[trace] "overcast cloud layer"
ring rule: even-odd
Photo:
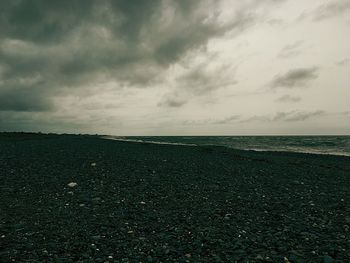
[[[283,134],[350,134],[349,102],[350,94],[349,82],[350,62],[350,0],[309,0],[250,0],[242,1],[222,0],[218,1],[210,0],[189,1],[185,0],[98,0],[31,0],[2,0],[0,7],[0,131],[28,131],[93,133],[123,135],[158,135]]]

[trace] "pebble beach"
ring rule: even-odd
[[[241,151],[222,147],[171,145],[115,141],[96,136],[72,135],[17,134],[0,134],[0,262],[243,262],[325,262],[350,262],[350,157],[294,153]]]

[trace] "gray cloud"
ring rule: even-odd
[[[349,64],[350,60],[350,59],[346,58],[341,60],[340,60],[336,62],[336,65],[340,66],[344,66],[348,64]]]
[[[350,111],[346,111],[342,113],[344,114],[342,115],[346,115],[345,116],[350,118]]]
[[[258,122],[271,122],[271,117],[268,115],[255,115],[250,117],[240,120],[242,121],[239,122],[243,123]]]
[[[287,58],[294,57],[300,54],[300,50],[297,49],[302,45],[303,41],[298,41],[294,43],[284,46],[280,51],[278,55],[279,58]]]
[[[314,117],[321,116],[325,114],[325,112],[320,110],[315,110],[317,111],[297,111],[283,112],[279,112],[271,119],[274,121],[304,121]]]
[[[310,81],[318,78],[317,70],[316,66],[311,68],[301,68],[293,69],[282,75],[276,75],[271,84],[272,89],[273,88],[290,88],[305,87]]]
[[[234,115],[230,116],[226,118],[212,122],[215,124],[227,124],[238,121],[240,119],[240,115]]]
[[[173,91],[164,96],[158,106],[180,107],[185,104],[194,97],[200,97],[209,94],[227,86],[234,85],[238,82],[234,79],[235,75],[235,69],[230,65],[224,64],[217,66],[212,66],[216,59],[211,55],[210,58],[202,63],[188,69],[178,77],[175,80],[175,86]]]
[[[232,115],[225,118],[219,119],[215,119],[211,118],[207,119],[191,120],[187,120],[183,122],[183,124],[188,125],[192,125],[196,126],[201,125],[222,125],[234,123],[240,122],[239,121],[241,117],[240,115]]]
[[[312,16],[313,14],[313,20],[318,21],[328,19],[337,16],[343,15],[350,12],[350,1],[346,0],[333,0],[326,4],[320,5],[317,9],[313,11]]]
[[[179,88],[186,89],[191,89],[191,92],[199,94],[224,87],[228,85],[232,85],[237,84],[237,81],[233,79],[235,73],[235,69],[231,66],[225,64],[218,67],[211,68],[207,66],[211,64],[209,60],[208,62],[195,67],[195,68],[189,70],[185,73],[176,79],[177,85]]]
[[[163,107],[161,106],[177,108],[182,106],[187,103],[187,100],[185,98],[181,98],[180,96],[173,94],[168,94],[162,101],[158,103],[158,106]]]
[[[257,115],[241,120],[241,122],[291,122],[304,121],[313,118],[326,115],[326,112],[321,110],[310,111],[294,110],[293,111],[283,112],[277,112],[276,114],[272,115]]]
[[[301,101],[301,98],[297,96],[285,95],[282,96],[277,99],[276,98],[276,102],[287,103],[295,103]]]
[[[240,115],[234,115],[221,119],[205,119],[193,121],[187,121],[183,124],[201,125],[206,124],[216,124],[225,125],[233,123],[246,123],[259,122],[263,123],[282,122],[300,122],[308,120],[314,118],[327,115],[327,112],[320,110],[309,111],[297,110],[291,110],[293,111],[282,112],[278,112],[274,114],[255,115],[248,117],[244,117]],[[346,113],[342,113],[345,115]]]

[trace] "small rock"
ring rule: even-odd
[[[92,162],[94,163],[91,163],[91,166],[96,166],[96,163]]]
[[[77,183],[75,182],[70,182],[69,184],[68,182],[68,187],[71,187],[72,188],[77,186]]]
[[[142,201],[141,200],[140,204],[145,205],[146,203]]]
[[[291,254],[289,257],[290,261],[294,263],[303,263],[305,262],[303,258],[302,257],[297,255],[298,254]]]
[[[96,203],[102,200],[101,199],[100,197],[96,197],[91,200]]]
[[[323,257],[323,263],[333,263],[334,262],[333,258],[327,255],[326,255],[324,256]]]
[[[228,213],[226,215],[225,213],[224,220],[229,220],[232,215],[233,214]]]
[[[294,255],[299,257],[303,257],[303,255],[299,252],[295,250],[291,250],[290,253]]]

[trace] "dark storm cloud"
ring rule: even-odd
[[[311,68],[301,68],[293,69],[282,75],[277,75],[273,80],[271,84],[272,89],[273,88],[290,88],[305,87],[310,81],[318,78],[317,70],[316,66]]]
[[[177,62],[188,53],[205,46],[210,39],[221,36],[230,31],[239,31],[254,23],[254,17],[249,10],[237,10],[237,14],[226,22],[220,21],[220,10],[215,9],[217,1],[189,1],[183,0],[171,1],[151,0],[153,1],[107,0],[96,1],[88,0],[55,0],[51,1],[43,0],[26,1],[22,0],[5,0],[0,2],[0,89],[3,95],[10,96],[12,102],[4,104],[1,110],[44,110],[48,108],[52,97],[69,93],[72,89],[82,88],[102,80],[114,80],[122,85],[147,86],[162,78],[162,73],[171,65]],[[18,79],[33,78],[38,75],[42,80],[39,88],[21,81],[11,93],[7,84]],[[187,85],[194,85],[193,89],[198,89],[200,82],[188,76]],[[175,105],[179,103],[169,101],[169,105]],[[203,80],[205,76],[196,75]]]
[[[41,44],[54,41],[61,41],[66,35],[88,19],[91,14],[93,3],[93,1],[85,0],[78,0],[74,1],[64,0],[56,0],[52,1],[36,0],[29,1],[17,0],[6,0],[1,1],[0,18],[2,28],[0,33],[2,37],[32,41]]]
[[[13,87],[9,89],[0,89],[0,111],[6,111],[10,110],[15,111],[25,111],[29,112],[34,111],[47,111],[52,110],[53,106],[47,98],[43,96],[38,96],[39,93],[43,93],[40,89],[34,88],[25,88],[27,89],[20,88],[18,89]]]
[[[40,77],[39,75],[26,76],[24,73],[22,76],[12,76],[12,73],[9,77],[5,72],[0,80],[0,111],[30,111],[28,112],[37,111],[49,111],[53,109],[53,105],[50,100],[50,97],[46,97],[50,91],[47,88],[44,81]]]
[[[80,120],[79,117],[73,116],[48,116],[41,112],[29,112],[7,111],[0,111],[0,131],[27,131],[38,132],[42,131],[49,132],[55,132],[64,133],[75,132],[78,130],[88,130],[86,129],[89,125],[89,122]]]
[[[301,98],[297,96],[285,95],[282,96],[275,100],[278,102],[287,103],[295,103],[301,101]]]

